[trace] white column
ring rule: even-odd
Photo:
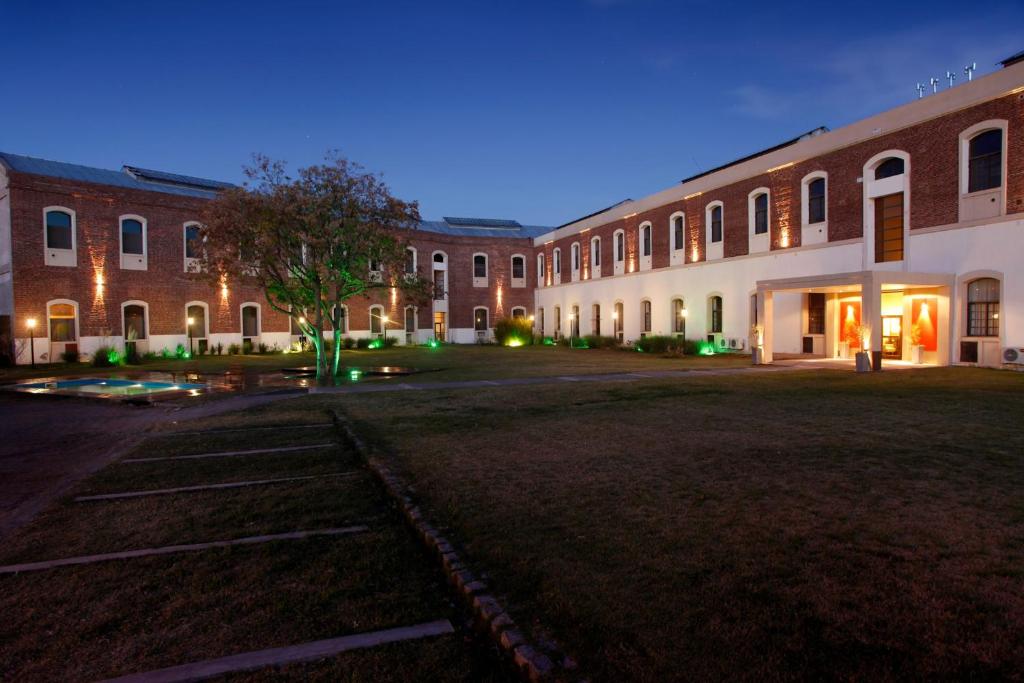
[[[758,290],[756,299],[757,323],[763,328],[760,358],[760,364],[770,364],[773,360],[773,293],[769,290]]]

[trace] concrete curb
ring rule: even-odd
[[[465,606],[472,612],[477,627],[486,634],[515,667],[524,680],[532,682],[577,680],[571,660],[562,653],[548,649],[552,656],[564,664],[558,667],[548,655],[529,642],[499,601],[489,592],[487,584],[475,575],[449,541],[425,519],[423,512],[409,495],[404,485],[388,466],[372,455],[371,449],[354,430],[347,418],[335,410],[329,410],[342,439],[356,451],[383,485],[388,494],[399,507],[408,525],[437,558],[451,585]]]

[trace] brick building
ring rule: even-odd
[[[423,342],[431,336],[465,344],[486,337],[498,317],[536,315],[536,329],[543,334],[615,335],[625,343],[648,334],[671,334],[706,339],[720,348],[758,351],[757,361],[770,362],[775,351],[844,358],[863,348],[889,360],[1000,365],[1024,345],[1024,278],[1020,266],[1024,232],[1024,64],[1019,54],[996,72],[833,131],[821,128],[637,200],[628,200],[557,228],[520,225],[513,221],[450,218],[424,222],[412,241],[418,271],[435,282],[436,299],[420,307],[395,294],[350,301],[345,315],[347,336],[380,335],[383,317],[403,342]],[[19,362],[27,362],[28,319],[36,319],[36,358],[44,362],[72,344],[87,354],[102,343],[124,344],[127,329],[136,329],[143,346],[156,351],[188,341],[187,319],[193,318],[193,337],[207,344],[251,341],[284,347],[294,339],[289,321],[244,287],[213,288],[188,273],[188,235],[203,203],[223,187],[222,183],[129,167],[112,172],[0,153],[0,317],[12,331]]]

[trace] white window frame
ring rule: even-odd
[[[760,253],[769,251],[772,228],[772,209],[771,192],[769,188],[762,186],[751,191],[748,195],[748,253]],[[762,194],[766,195],[767,205],[767,231],[762,234],[755,234],[756,212],[756,198]],[[723,240],[724,238],[724,219],[723,221]]]
[[[708,203],[705,207],[705,230],[706,246],[705,250],[706,260],[722,259],[724,255],[725,229],[726,227],[724,209],[724,202],[720,200],[716,200]],[[721,224],[722,232],[721,239],[717,242],[712,242],[712,221],[711,217],[713,209],[717,207],[721,208]]]
[[[45,306],[47,325],[46,339],[51,348],[52,353],[52,344],[60,344],[73,343],[79,345],[79,351],[81,351],[80,310],[78,302],[74,300],[63,298],[48,300]],[[71,342],[56,342],[52,341],[52,337],[50,307],[57,304],[64,304],[73,306],[74,313],[75,339]],[[50,358],[52,363],[54,358]]]
[[[816,170],[804,176],[801,180],[801,246],[828,242],[829,189],[828,172],[821,170]],[[809,206],[810,195],[809,190],[810,184],[818,179],[822,179],[825,185],[824,200],[824,220],[817,223],[810,223]]]
[[[958,145],[959,155],[959,209],[958,218],[962,221],[1002,216],[1006,214],[1008,158],[1008,121],[1004,119],[990,119],[973,125],[960,132]],[[970,142],[979,135],[990,130],[1002,130],[1001,169],[1001,183],[999,187],[972,192],[968,191],[969,181]]]
[[[547,284],[546,277],[546,259],[545,254],[542,252],[537,255],[537,287],[543,287]]]
[[[864,240],[863,265],[865,270],[901,270],[909,268],[910,256],[911,192],[911,158],[908,152],[898,149],[888,149],[872,156],[863,166],[862,175],[863,198],[862,221]],[[903,192],[903,257],[901,261],[875,263],[875,220],[874,199],[899,192]],[[876,180],[875,175],[876,168],[884,161],[893,157],[902,159],[904,163],[904,172],[898,175]]]
[[[590,279],[601,278],[601,238],[598,236],[593,236],[590,241]]]
[[[487,254],[483,252],[476,252],[472,254],[471,267],[471,271],[473,286],[477,288],[484,287],[488,287],[489,277],[489,259]],[[482,256],[484,260],[484,276],[479,278],[476,274],[476,260],[478,256]]]
[[[406,305],[403,309],[403,319],[402,324],[404,333],[408,335],[414,335],[419,331],[418,320],[418,307],[413,305]],[[412,311],[413,319],[413,329],[409,331],[407,324],[407,319],[410,311]]]
[[[374,304],[367,308],[368,333],[372,339],[378,336],[383,337],[386,328],[383,320],[385,313],[384,305]],[[374,319],[379,321],[380,332],[374,332]]]
[[[670,265],[681,265],[685,263],[686,257],[686,237],[687,229],[685,211],[675,211],[670,216],[668,220],[670,261]],[[682,244],[676,244],[675,227],[675,223],[677,219],[682,219]]]
[[[186,342],[187,344],[188,330],[188,309],[193,306],[198,306],[204,308],[204,327],[202,336],[197,336],[194,330],[192,336],[194,340],[208,340],[210,335],[210,308],[208,303],[203,301],[194,300],[186,303],[184,307],[184,315],[181,321],[184,323]]]
[[[653,304],[650,298],[645,297],[640,300],[640,317],[641,337],[653,335],[654,309]],[[650,307],[650,316],[645,315],[645,307]],[[648,326],[648,318],[650,323]]]
[[[144,217],[134,214],[125,214],[118,217],[118,234],[120,262],[120,268],[128,270],[148,270],[148,221]],[[127,220],[134,220],[139,222],[142,227],[142,255],[124,253],[123,237],[123,223]]]
[[[247,338],[255,340],[253,343],[254,346],[258,344],[262,336],[262,313],[261,306],[258,302],[252,301],[249,301],[239,304],[239,326],[240,336],[243,341]],[[256,307],[256,312],[257,334],[252,337],[246,337],[244,333],[244,323],[243,312],[246,307]]]
[[[554,247],[552,254],[553,254],[552,261],[553,280],[555,285],[559,285],[561,282],[561,249],[558,247]]]
[[[190,227],[197,227],[201,229],[202,225],[199,221],[187,221],[182,224],[183,263],[184,272],[189,273],[199,272],[201,260],[198,258],[191,258],[187,256],[187,247],[188,243],[187,234]]]
[[[580,280],[580,275],[582,263],[582,251],[580,243],[581,242],[575,241],[570,244],[570,265],[571,281],[576,282]]]
[[[510,286],[513,288],[525,288],[528,275],[527,272],[527,262],[524,254],[519,253],[515,253],[510,256],[509,263],[510,271],[509,269]],[[517,279],[514,275],[515,269],[515,259],[522,259],[523,276]]]
[[[48,266],[69,267],[77,267],[77,216],[75,211],[65,206],[47,206],[42,209],[42,226],[44,254],[44,264]],[[57,211],[69,214],[71,226],[71,249],[49,248],[47,241],[47,212]]]
[[[489,309],[486,305],[477,305],[473,307],[472,328],[475,339],[481,340],[485,340],[489,338],[492,327],[492,321]],[[484,310],[486,317],[486,325],[484,330],[476,330],[476,316],[478,310]]]
[[[651,221],[642,221],[638,227],[637,236],[638,269],[642,271],[650,270],[653,264],[654,242],[653,225]],[[650,249],[646,255],[643,253],[644,245],[644,230],[648,231]]]
[[[412,262],[413,268],[412,273],[405,272],[406,278],[415,278],[418,272],[418,251],[415,247],[411,246],[407,246],[406,250],[412,252]],[[404,263],[403,265],[403,272],[404,270]]]
[[[127,343],[127,330],[124,325],[125,308],[129,306],[139,306],[143,308],[144,312],[144,331],[145,337],[142,341],[148,342],[150,335],[150,315],[149,306],[147,302],[140,300],[128,300],[121,303],[121,316],[120,320],[122,329],[122,340]]]
[[[625,238],[625,229],[618,229],[613,232],[613,271],[614,275],[620,275],[625,273],[625,265],[627,258],[627,246]],[[621,256],[618,248],[620,240],[622,245]]]

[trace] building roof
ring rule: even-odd
[[[500,219],[466,218],[444,217],[442,221],[421,221],[420,229],[429,232],[456,236],[477,237],[520,238],[533,238],[552,230],[551,226],[539,226],[523,225],[514,220]]]
[[[581,217],[572,220],[557,227],[560,228],[566,227],[603,213],[617,207],[624,205],[633,201],[632,199],[628,198],[606,207]]]
[[[1000,65],[1004,68],[1021,61],[1024,61],[1024,50],[1023,50],[999,62]]]
[[[807,132],[778,144],[708,170],[689,177],[682,180],[681,183],[686,183],[725,169],[768,154],[792,145],[803,140],[829,132],[829,128],[825,126],[821,126]]]
[[[143,169],[126,165],[121,171],[97,168],[62,162],[54,161],[4,152],[0,152],[0,162],[11,170],[22,173],[139,190],[157,192],[208,199],[214,198],[218,190],[233,187],[229,183]]]

